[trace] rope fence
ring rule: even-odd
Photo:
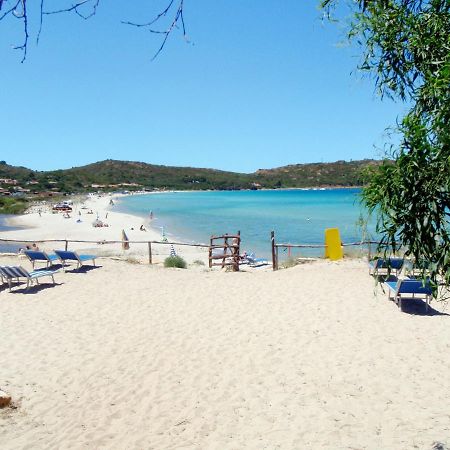
[[[98,245],[117,244],[121,244],[123,249],[125,249],[124,245],[135,244],[148,246],[145,252],[148,256],[148,264],[154,264],[154,255],[158,254],[154,250],[156,245],[169,246],[186,247],[209,250],[208,256],[211,264],[211,253],[214,245],[201,244],[181,242],[146,240],[91,240],[69,239],[43,239],[39,240],[7,239],[1,238],[0,243],[32,244],[61,243],[66,251],[69,249],[70,244],[93,244]],[[327,249],[327,244],[309,244],[287,243],[277,243],[275,240],[275,232],[271,231],[272,266],[274,271],[279,269],[279,250],[283,249],[288,251],[288,257],[291,258],[293,249]],[[342,247],[357,247],[367,246],[369,258],[371,257],[371,245],[379,245],[379,242],[371,240],[346,243],[341,244]],[[211,237],[217,239],[217,236]]]
[[[282,243],[277,243],[275,240],[275,233],[273,230],[271,233],[272,259],[272,266],[274,271],[279,269],[279,249],[287,249],[289,259],[292,255],[292,249],[326,249],[328,245],[324,244],[304,244]],[[358,247],[367,246],[368,248],[368,253],[369,259],[371,256],[371,245],[378,245],[379,241],[367,240],[366,241],[362,241],[347,243],[341,243],[341,247],[345,247],[360,246]]]
[[[151,240],[153,241],[117,240],[88,240],[66,239],[40,239],[42,240],[5,239],[1,238],[0,243],[32,244],[59,243],[63,244],[66,252],[69,248],[69,244],[73,243],[94,244],[98,245],[117,244],[126,245],[133,244],[147,245],[148,259],[149,264],[153,264],[154,245],[161,245],[183,247],[188,247],[202,249],[208,249],[210,246],[203,244],[197,244],[180,242],[160,241]]]

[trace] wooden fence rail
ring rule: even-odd
[[[38,240],[12,239],[6,239],[0,238],[0,242],[32,243],[62,242],[77,243],[109,244],[123,243],[123,240],[86,240],[64,239],[42,239]],[[145,244],[150,243],[154,244],[169,245],[185,246],[207,248],[210,247],[206,244],[197,244],[176,242],[162,241],[133,241],[129,240],[128,242],[131,244]]]
[[[67,251],[69,247],[69,243],[105,244],[122,244],[125,242],[122,240],[87,240],[65,239],[43,239],[39,240],[7,239],[0,238],[0,242],[11,243],[18,243],[22,244],[35,243],[64,243],[65,250]],[[171,245],[191,247],[198,248],[208,248],[208,245],[177,242],[163,241],[132,241],[128,240],[127,243],[130,244],[148,244],[148,258],[149,264],[153,264],[153,255],[152,244],[165,245]]]
[[[271,232],[272,260],[272,265],[274,271],[278,270],[279,256],[279,248],[287,248],[289,252],[289,257],[291,254],[291,248],[325,248],[328,246],[325,244],[303,244],[281,243],[276,243],[275,239],[275,235],[274,231]],[[369,259],[371,254],[371,245],[377,245],[380,243],[378,241],[369,240],[363,241],[347,243],[340,244],[344,247],[356,246],[360,246],[367,245],[369,249]]]
[[[213,254],[212,250],[216,248],[219,249],[230,249],[230,254],[226,256],[233,258],[231,264],[235,270],[239,270],[238,260],[241,237],[239,232],[235,235],[211,236],[210,245],[178,242],[162,241],[126,241],[130,244],[147,244],[148,248],[148,258],[149,264],[153,264],[153,251],[152,244],[163,245],[172,245],[208,249],[210,266],[217,265],[212,262],[216,258]],[[123,244],[124,240],[88,240],[66,239],[44,239],[38,240],[8,239],[0,238],[0,242],[9,243],[20,243],[24,244],[33,243],[63,243],[66,251],[71,243],[102,244]],[[290,256],[292,248],[326,248],[326,244],[306,244],[276,243],[274,230],[271,233],[272,262],[273,270],[278,270],[279,252],[279,248],[287,248]],[[371,253],[371,245],[379,245],[378,241],[367,240],[369,241],[363,241],[348,243],[342,243],[342,247],[369,245],[369,258]],[[222,263],[216,264],[222,266],[227,265],[223,253],[216,259],[222,259]],[[215,244],[215,240],[224,240],[223,244]],[[237,244],[233,244],[233,239],[237,240]],[[232,243],[227,242],[231,239]]]

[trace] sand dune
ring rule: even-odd
[[[166,269],[103,259],[99,268],[81,273],[57,273],[57,286],[33,290],[29,293],[0,291],[0,323],[2,356],[0,386],[12,395],[18,408],[0,411],[1,448],[12,449],[392,449],[431,448],[434,441],[450,442],[450,335],[449,318],[433,303],[435,315],[404,314],[376,288],[362,261],[318,262],[276,272],[228,273],[219,271]],[[16,258],[1,258],[1,264],[17,262]]]

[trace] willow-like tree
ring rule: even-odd
[[[372,75],[380,95],[403,101],[410,106],[409,112],[399,122],[400,143],[395,147],[390,147],[386,160],[382,165],[369,173],[362,197],[370,212],[377,215],[377,230],[382,237],[378,247],[387,255],[396,252],[402,252],[425,264],[437,296],[439,281],[450,281],[450,40],[450,0],[353,0],[350,4],[352,15],[348,34],[349,40],[359,43],[363,55],[359,68]],[[322,6],[331,16],[338,0],[323,0]]]

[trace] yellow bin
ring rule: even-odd
[[[341,241],[340,237],[340,233],[338,228],[329,228],[325,230],[325,258],[329,258],[331,260],[338,260],[343,258],[343,250]]]

